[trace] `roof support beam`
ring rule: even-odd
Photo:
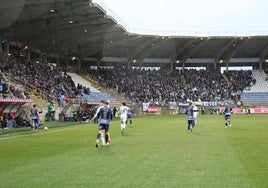
[[[188,46],[187,47],[183,53],[181,53],[178,59],[179,61],[184,62],[192,55],[194,51],[206,43],[209,39],[210,38],[207,38],[203,39],[205,38],[199,39],[200,38],[196,38],[189,43],[187,43]]]
[[[260,56],[260,62],[263,62],[265,57],[268,55],[268,43],[260,53],[259,58]]]
[[[226,56],[224,60],[225,61],[229,62],[230,60],[236,53],[241,47],[243,44],[247,39],[243,38],[239,39],[237,43],[236,42],[235,46],[231,46],[233,47],[231,50]]]
[[[224,53],[233,43],[236,39],[234,38],[232,38],[224,45],[223,46],[215,55],[214,58],[215,58],[215,62],[219,62],[220,60],[220,58]]]

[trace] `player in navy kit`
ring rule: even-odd
[[[105,139],[106,145],[109,145],[111,143],[111,139],[109,129],[105,130]],[[110,109],[108,110],[112,112],[110,115],[110,120],[112,120],[113,116],[113,110],[114,109],[110,108],[109,102],[107,101],[105,101],[105,105]]]
[[[133,110],[129,105],[129,109],[127,113],[127,118],[126,125],[128,122],[129,119],[130,126],[133,127],[132,120],[132,116]]]
[[[227,103],[225,103],[225,108],[223,112],[225,117],[225,128],[229,126],[231,126],[231,119],[230,121],[232,112],[232,107]]]
[[[187,116],[188,132],[192,132],[193,127],[195,126],[194,121],[194,110],[193,105],[194,104],[190,103],[185,112],[186,116]]]
[[[106,143],[104,137],[105,131],[107,135],[111,135],[109,133],[109,128],[110,120],[112,116],[112,111],[107,105],[106,101],[102,100],[101,102],[100,100],[100,106],[97,110],[93,118],[91,119],[94,120],[97,116],[98,118],[99,126],[99,130],[97,134],[96,145],[96,147],[99,147],[99,140],[101,140],[103,145],[109,144],[109,142]],[[109,139],[110,138],[106,139],[109,140]]]

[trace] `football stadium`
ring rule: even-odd
[[[38,187],[43,188],[60,187],[99,188],[142,187],[177,188],[181,187],[230,188],[268,188],[268,33],[252,35],[193,35],[169,33],[142,33],[130,31],[110,9],[102,1],[80,0],[13,0],[1,1],[0,14],[0,141],[0,187],[25,188]]]

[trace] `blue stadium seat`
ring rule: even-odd
[[[246,92],[248,93],[243,93],[241,94],[241,98],[247,105],[251,104],[255,105],[253,104],[263,104],[267,105],[268,103],[268,92]]]

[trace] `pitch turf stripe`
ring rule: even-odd
[[[227,172],[223,172],[222,175],[229,179],[227,185],[230,185],[232,182],[234,187],[239,187],[239,185],[244,184],[245,184],[249,185],[249,187],[254,187],[254,182],[252,185],[252,183],[248,178],[248,174],[246,169],[245,168],[245,167],[241,161],[239,155],[233,146],[233,145],[229,139],[225,137],[223,137],[222,142],[222,147],[225,147],[225,152],[226,150],[225,156],[227,157],[223,158],[223,163],[227,166],[225,167]],[[238,174],[234,173],[238,170],[236,169],[240,169],[240,173]]]

